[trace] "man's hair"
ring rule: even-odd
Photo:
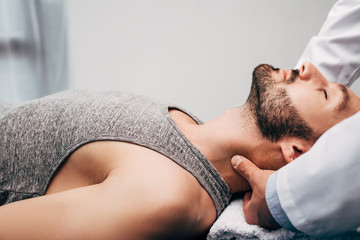
[[[257,122],[257,124],[263,136],[271,141],[275,142],[286,136],[296,137],[315,142],[318,137],[313,130],[298,113],[293,105],[291,100],[287,93],[285,88],[281,87],[279,83],[271,79],[270,71],[271,69],[278,70],[269,65],[260,65],[254,69],[252,84],[249,96],[246,103],[249,104],[251,110]],[[299,72],[293,71],[292,78],[282,83],[289,84],[294,81]]]

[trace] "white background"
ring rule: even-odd
[[[249,92],[253,68],[262,62],[287,69],[294,67],[311,36],[315,35],[319,30],[335,0],[155,0],[70,0],[68,4],[70,55],[71,59],[73,88],[97,90],[124,90],[142,94],[179,105],[206,121],[219,115],[226,109],[244,104]]]

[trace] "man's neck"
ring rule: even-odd
[[[231,165],[231,157],[238,154],[246,157],[252,159],[256,158],[259,151],[265,151],[269,146],[268,142],[265,143],[247,106],[246,105],[238,108],[228,110],[219,117],[201,125],[196,124],[190,117],[183,115],[179,112],[170,112],[175,122],[184,134],[208,159],[222,176],[229,186],[232,192],[243,192],[251,189],[245,179],[236,172]]]

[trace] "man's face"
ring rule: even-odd
[[[299,76],[294,79],[293,83],[286,86],[287,92],[291,99],[293,104],[299,113],[312,128],[317,132],[322,134],[332,126],[351,116],[360,110],[360,98],[352,91],[348,88],[342,85],[328,81],[314,65],[306,61],[299,70]],[[273,71],[271,75],[275,79],[285,80],[290,78],[291,76],[287,75],[292,71],[285,71],[281,69],[277,71]]]
[[[308,62],[303,64],[301,68],[297,71],[291,70],[276,69],[266,65],[262,70],[266,69],[269,78],[258,79],[258,81],[265,81],[267,86],[264,90],[263,95],[273,95],[273,92],[282,92],[278,89],[285,89],[285,94],[282,95],[283,99],[288,97],[291,101],[287,103],[293,106],[299,118],[314,132],[316,136],[319,136],[331,127],[360,110],[360,98],[355,95],[350,89],[340,84],[329,82],[326,79],[315,66]],[[253,73],[255,74],[256,68]],[[278,107],[276,105],[272,107]]]
[[[264,137],[274,142],[276,142],[286,136],[291,137],[296,137],[315,142],[315,135],[313,130],[298,113],[286,91],[284,79],[277,79],[272,76],[273,73],[280,71],[267,64],[263,64],[256,67],[253,72],[253,79],[250,93],[247,102],[257,122],[259,129]],[[285,82],[292,82],[298,75],[298,71],[294,71]]]

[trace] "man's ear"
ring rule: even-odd
[[[314,142],[310,141],[300,138],[294,137],[284,137],[277,142],[279,145],[282,151],[284,158],[287,163],[289,163],[294,160],[302,154],[306,152],[312,147],[313,143]]]

